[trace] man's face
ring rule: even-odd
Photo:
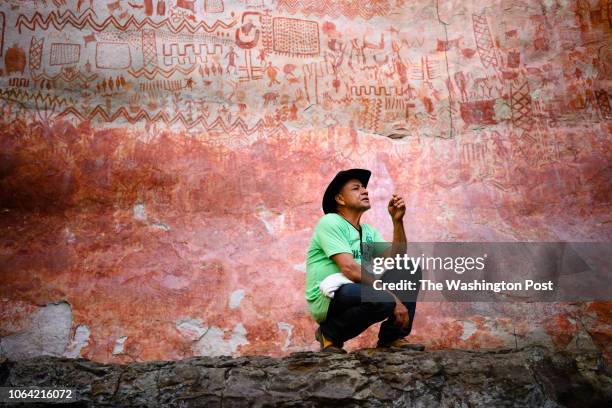
[[[370,203],[367,190],[360,181],[356,179],[352,179],[347,182],[336,196],[336,201],[339,206],[343,206],[348,209],[363,211],[370,209]]]

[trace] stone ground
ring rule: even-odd
[[[38,357],[17,362],[5,361],[0,365],[0,386],[75,387],[78,391],[78,401],[68,406],[217,407],[323,407],[327,406],[366,407],[602,407],[612,405],[612,375],[598,352],[551,352],[542,347],[534,346],[516,350],[504,349],[472,351],[452,350],[418,352],[389,349],[364,349],[344,355],[331,355],[313,352],[298,352],[279,359],[264,356],[222,357],[198,357],[177,361],[135,362],[127,365],[101,364],[87,360],[50,357]]]

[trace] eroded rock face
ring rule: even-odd
[[[304,301],[305,254],[315,223],[321,215],[320,200],[328,182],[339,169],[362,166],[374,171],[369,188],[374,208],[363,217],[390,239],[392,231],[384,203],[394,191],[403,195],[408,207],[406,230],[410,241],[611,241],[612,144],[610,95],[612,14],[609,1],[555,1],[346,0],[148,1],[141,2],[93,1],[1,2],[0,7],[0,331],[3,356],[54,354],[110,362],[179,359],[200,355],[261,354],[276,356],[315,349],[314,326]],[[537,343],[553,350],[598,349],[612,362],[612,306],[608,301],[579,304],[419,304],[412,337],[432,348],[520,347]],[[41,311],[59,301],[71,309],[47,315],[48,328],[37,328]],[[376,342],[375,327],[347,345],[351,350]],[[61,337],[34,335],[61,327]],[[26,352],[20,346],[37,343]]]
[[[27,328],[14,334],[1,337],[0,345],[0,354],[6,358],[16,360],[43,355],[63,356],[68,349],[72,323],[72,315],[70,306],[64,302],[58,302],[38,309],[32,316],[32,320]],[[87,340],[88,335],[86,326],[79,326],[74,339],[78,342],[82,342]],[[70,357],[78,356],[82,344],[70,345],[77,353],[68,352]]]
[[[80,402],[92,405],[165,407],[232,406],[318,406],[380,407],[387,406],[451,407],[459,406],[600,407],[612,403],[612,382],[609,373],[603,372],[601,356],[597,353],[551,353],[542,348],[532,347],[520,350],[409,352],[367,349],[344,355],[327,355],[323,353],[298,352],[281,359],[266,357],[225,357],[193,358],[181,361],[136,363],[125,365],[104,365],[85,360],[42,358],[2,363],[1,386],[68,386],[77,388]]]

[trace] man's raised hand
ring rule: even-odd
[[[393,194],[389,202],[388,207],[388,211],[393,221],[401,221],[405,214],[406,209],[405,204],[402,197],[396,194]]]

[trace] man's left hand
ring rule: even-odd
[[[405,214],[406,209],[405,204],[402,197],[395,194],[393,194],[389,202],[388,207],[388,211],[393,221],[401,221]]]

